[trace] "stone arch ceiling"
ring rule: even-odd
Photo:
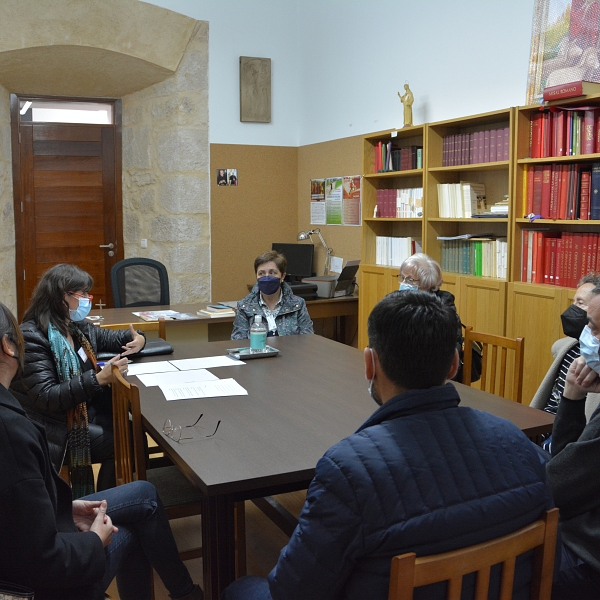
[[[120,97],[150,86],[171,76],[176,70],[197,22],[180,14],[136,0],[14,0],[0,0],[0,83],[11,92],[47,95]]]

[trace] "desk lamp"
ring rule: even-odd
[[[331,257],[333,250],[332,248],[328,247],[320,232],[319,228],[305,232],[303,231],[299,232],[297,239],[301,241],[309,239],[309,237],[312,242],[312,235],[315,234],[318,236],[326,251],[326,258],[324,271],[324,275],[329,275],[329,272]]]

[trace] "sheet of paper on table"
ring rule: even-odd
[[[137,376],[146,387],[165,385],[177,385],[187,383],[194,383],[202,381],[215,380],[220,378],[205,369],[199,369],[197,370],[180,371],[172,372],[158,373],[142,374]]]
[[[247,364],[242,361],[233,359],[231,357],[223,355],[224,356],[218,356],[198,358],[174,360],[169,362],[180,370],[205,369],[226,366],[234,366]]]
[[[128,364],[128,375],[138,375],[152,373],[174,372],[178,370],[174,365],[167,361],[156,361],[154,362],[150,362],[134,364]]]
[[[244,395],[249,393],[233,379],[226,379],[174,385],[161,385],[159,386],[167,401],[197,398],[205,398],[225,396]]]

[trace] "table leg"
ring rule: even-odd
[[[206,600],[218,600],[224,590],[235,578],[235,537],[234,514],[234,503],[232,498],[227,496],[210,497],[203,501],[202,512],[202,535],[203,557],[204,591]]]

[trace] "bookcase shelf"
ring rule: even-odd
[[[508,170],[509,166],[509,161],[495,161],[495,162],[467,164],[453,166],[435,167],[429,168],[428,171],[432,173],[441,172],[448,172],[463,171],[467,172],[472,171],[491,171],[500,170],[498,171]]]
[[[386,172],[365,174],[364,178],[371,180],[383,179],[396,178],[405,178],[417,176],[422,176],[423,169],[410,169],[402,171],[390,171]]]

